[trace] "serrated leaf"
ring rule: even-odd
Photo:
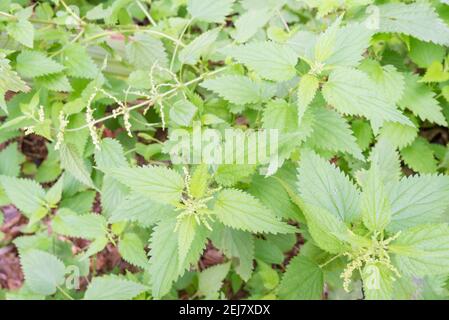
[[[402,158],[406,165],[416,172],[423,173],[433,173],[437,171],[437,162],[434,157],[434,153],[428,141],[421,137],[418,137],[409,147],[404,148],[400,151]]]
[[[266,25],[273,15],[273,11],[268,8],[260,7],[251,8],[246,12],[239,16],[235,23],[235,31],[232,37],[239,43],[243,43],[247,41],[253,37],[262,27]]]
[[[298,255],[291,260],[284,274],[280,284],[278,294],[281,299],[290,300],[318,300],[322,298],[323,288],[324,286],[323,273],[321,269],[315,262],[304,256]]]
[[[197,107],[189,101],[184,99],[176,102],[170,109],[169,113],[170,119],[176,124],[183,126],[189,126],[191,123],[197,111]]]
[[[416,226],[420,224],[442,222],[444,218],[443,214],[449,206],[449,177],[441,175],[427,175],[405,177],[390,191],[390,195],[392,215],[392,220],[387,229],[396,232],[407,228]]]
[[[25,19],[19,19],[15,22],[8,23],[6,29],[9,35],[15,40],[29,48],[33,48],[34,36],[34,28],[32,23]]]
[[[95,149],[95,160],[97,167],[101,168],[105,168],[114,167],[114,168],[121,167],[127,167],[128,163],[124,154],[123,148],[119,141],[110,138],[106,138],[101,141],[100,145],[100,149]]]
[[[365,299],[370,300],[388,300],[392,299],[393,289],[394,278],[392,271],[387,268],[386,266],[379,263],[366,264],[361,273],[363,284]]]
[[[155,201],[170,204],[173,202],[179,201],[184,187],[184,180],[176,171],[164,167],[146,166],[147,167],[127,168],[108,168],[106,172],[123,184],[129,187],[133,190],[147,196]]]
[[[41,85],[52,91],[61,92],[71,92],[73,89],[66,75],[62,74],[51,74],[38,77],[35,79],[37,84]]]
[[[226,53],[241,63],[245,64],[249,68],[253,70],[263,78],[268,80],[279,81],[288,81],[296,75],[296,71],[295,67],[297,63],[298,56],[291,48],[286,45],[279,44],[269,41],[265,42],[256,42],[234,47],[226,51]]]
[[[348,177],[337,168],[311,151],[302,152],[300,165],[298,169],[298,186],[301,199],[307,204],[324,208],[340,220],[348,222],[352,221],[358,217],[360,213],[359,203],[360,199],[360,193]]]
[[[298,209],[290,200],[288,193],[283,188],[279,181],[273,177],[264,177],[260,175],[254,175],[251,182],[250,186],[247,191],[261,201],[263,205],[272,210],[275,215],[283,218],[297,220],[298,218]]]
[[[21,264],[27,285],[33,292],[44,295],[51,295],[56,293],[57,287],[61,285],[64,282],[65,268],[64,264],[57,258],[55,256],[43,251],[33,249],[21,254]]]
[[[222,264],[216,265],[208,268],[199,273],[198,280],[198,294],[203,296],[207,299],[218,299],[219,295],[219,291],[223,283],[223,281],[228,273],[230,268],[230,262]]]
[[[39,209],[45,202],[45,192],[41,185],[36,182],[32,180],[4,176],[0,176],[0,182],[5,192],[8,197],[16,207],[29,217]]]
[[[164,220],[154,228],[150,241],[150,271],[152,278],[152,295],[158,300],[169,292],[173,282],[177,279],[190,264],[197,261],[204,248],[206,242],[207,234],[203,228],[199,228],[192,243],[191,248],[183,266],[179,266],[178,243],[177,235],[174,231],[176,223],[176,218],[170,218]]]
[[[298,89],[298,100],[297,104],[298,108],[298,124],[301,125],[302,119],[305,113],[307,108],[313,100],[319,87],[319,81],[316,77],[312,75],[307,74],[301,77]]]
[[[252,175],[256,170],[256,165],[244,164],[220,164],[217,169],[214,176],[215,181],[220,185],[228,187],[235,185],[238,182]]]
[[[263,116],[262,120],[264,128],[269,129],[276,129],[287,132],[292,132],[298,130],[298,113],[294,105],[289,103],[282,99],[276,99],[268,102],[263,112]]]
[[[187,5],[187,9],[193,19],[199,20],[212,23],[213,22],[218,23],[222,23],[227,15],[231,13],[234,0],[224,0],[220,1],[210,0],[188,0]]]
[[[396,106],[383,95],[376,84],[364,73],[354,69],[342,68],[338,68],[331,72],[328,81],[323,87],[323,94],[326,101],[340,112],[344,114],[364,116],[368,119],[373,121],[377,124],[381,124],[386,121],[397,122],[405,124],[412,125],[409,119],[396,109]]]
[[[92,180],[89,172],[84,162],[75,146],[71,144],[67,144],[63,143],[60,148],[60,153],[61,167],[71,174],[75,178],[82,183],[92,188],[96,188]]]
[[[216,224],[213,229],[213,233],[211,234],[211,238],[215,246],[219,249],[229,258],[237,260],[235,267],[234,265],[235,270],[243,280],[248,281],[253,271],[254,249],[254,240],[251,233],[233,229],[222,225],[223,224]]]
[[[391,243],[390,248],[391,252],[395,254],[392,256],[393,261],[400,271],[406,275],[415,276],[421,276],[439,274],[447,274],[449,263],[449,226],[446,224],[433,224],[428,225],[422,225],[411,228],[402,232],[397,240]]]
[[[191,195],[195,198],[199,199],[205,196],[208,186],[209,181],[211,177],[208,171],[208,165],[204,164],[199,164],[201,165],[198,165],[190,179],[190,185],[189,187]]]
[[[129,62],[135,66],[141,68],[150,68],[156,63],[162,67],[166,67],[168,64],[168,58],[163,44],[160,39],[156,39],[147,34],[143,33],[137,33],[126,46],[126,56]]]
[[[397,148],[401,149],[411,144],[416,138],[418,134],[418,128],[398,123],[392,122],[386,122],[380,130],[379,135],[379,139],[386,139]]]
[[[429,4],[424,2],[407,4],[403,3],[397,3],[385,4],[378,6],[379,10],[379,32],[395,32],[413,36],[421,40],[443,45],[449,45],[449,28],[437,14],[434,8]],[[434,31],[438,29],[438,33]]]
[[[87,239],[92,240],[106,236],[107,228],[107,223],[105,218],[100,215],[91,213],[82,215],[80,215],[68,209],[59,209],[57,214],[52,221],[52,225],[53,231],[59,234],[71,237]]]
[[[71,44],[64,49],[63,63],[66,68],[68,75],[74,77],[91,79],[95,79],[99,75],[99,71],[97,66],[91,57],[87,53],[86,49],[80,45],[76,44]]]
[[[447,126],[447,122],[442,112],[442,109],[438,102],[435,98],[435,94],[429,87],[422,83],[421,84],[418,75],[406,74],[405,81],[405,90],[401,100],[398,103],[401,108],[406,108],[412,111],[417,116],[423,120],[427,120],[443,126]]]
[[[365,59],[358,68],[363,71],[377,84],[381,94],[385,97],[392,103],[397,103],[404,94],[405,84],[405,80],[403,74],[397,71],[395,67],[391,65],[382,66],[379,62],[370,59]]]
[[[22,80],[16,72],[12,70],[9,63],[10,61],[6,59],[4,54],[0,54],[0,108],[3,109],[7,113],[8,111],[5,100],[4,96],[7,91],[11,91],[16,92],[22,91],[26,92],[30,90],[26,83]],[[5,128],[5,123],[0,127],[3,131]]]
[[[149,265],[149,261],[147,257],[146,253],[144,249],[144,244],[136,233],[126,233],[120,240],[118,247],[119,252],[122,258],[128,262],[143,269],[148,269]]]
[[[314,123],[313,127],[313,131],[310,137],[306,141],[306,143],[314,148],[336,152],[341,152],[350,154],[356,158],[363,161],[364,157],[348,124],[342,116],[336,112],[336,111],[324,108],[313,108],[314,117],[319,120]]]
[[[225,189],[218,194],[216,200],[213,211],[224,225],[237,229],[254,232],[267,233],[287,233],[294,232],[295,228],[282,222],[268,209],[262,205],[260,201],[247,193],[234,189]]]
[[[12,176],[13,177],[20,175],[21,164],[25,161],[25,156],[18,151],[18,147],[17,143],[11,143],[4,149],[0,151],[0,175]]]
[[[333,68],[338,66],[343,67],[355,67],[362,60],[364,51],[368,48],[371,37],[373,32],[362,24],[358,23],[352,23],[342,27],[339,26],[339,22],[335,22],[328,30],[319,37],[315,45],[315,60]]]
[[[130,300],[138,295],[143,292],[150,289],[146,286],[137,282],[128,280],[117,276],[109,275],[93,278],[91,283],[86,291],[84,298],[86,300]]]
[[[392,213],[391,206],[381,173],[379,175],[380,168],[376,163],[372,163],[365,180],[363,184],[363,191],[361,197],[361,202],[362,218],[365,226],[370,230],[374,232],[376,231],[380,232],[384,230],[391,220]]]
[[[217,28],[217,29],[210,30],[202,34],[196,38],[185,47],[179,52],[179,59],[181,63],[186,64],[195,65],[201,57],[209,48],[216,40],[221,29]]]
[[[228,76],[223,76],[213,79],[207,80],[201,84],[205,88],[216,93],[226,100],[237,105],[254,104],[266,101],[275,94],[275,87],[265,82],[259,81],[257,82],[245,76],[230,75]]]
[[[32,78],[52,74],[58,73],[64,70],[64,66],[63,66],[45,55],[44,53],[36,51],[22,51],[17,57],[17,63],[16,67],[18,72],[23,76],[28,78]]]
[[[174,207],[154,201],[150,200],[146,197],[142,197],[141,193],[132,193],[111,212],[109,220],[112,223],[124,221],[135,221],[139,223],[143,226],[148,227],[158,222],[174,211]]]

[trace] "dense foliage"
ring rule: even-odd
[[[17,256],[24,282],[14,288],[0,281],[0,299],[434,299],[449,298],[449,143],[449,3],[445,1],[329,0],[58,0],[47,1],[1,0],[0,11],[0,203],[5,213],[0,216],[0,256],[6,253]],[[262,133],[277,132],[277,152],[255,162],[189,160],[173,161],[178,151],[198,147],[179,141],[178,133],[199,134],[200,143],[207,144],[206,130],[221,133],[233,128],[254,144],[243,150],[235,143],[230,153],[247,157],[274,146],[253,138]],[[211,148],[220,152],[230,141],[223,137]],[[18,209],[12,234],[10,208]]]

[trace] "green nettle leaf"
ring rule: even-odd
[[[193,19],[199,20],[212,23],[222,23],[227,15],[231,13],[234,2],[234,0],[224,0],[220,1],[208,0],[188,0],[187,9]]]
[[[435,93],[426,85],[420,82],[420,79],[418,75],[407,74],[405,78],[405,90],[401,100],[398,103],[401,108],[406,108],[412,111],[417,116],[423,120],[427,120],[443,126],[447,126],[447,122],[442,112],[442,109],[439,103],[435,98]]]
[[[197,111],[197,108],[194,104],[187,100],[178,100],[170,109],[169,115],[171,120],[176,124],[183,126],[189,126],[191,123]]]
[[[80,182],[92,188],[96,188],[92,180],[89,172],[85,163],[83,159],[80,155],[75,145],[65,143],[61,145],[60,151],[61,167],[64,169]]]
[[[298,109],[298,123],[301,124],[302,120],[307,108],[314,98],[319,87],[319,81],[316,77],[312,75],[307,74],[301,77],[298,89],[298,103],[297,101]]]
[[[22,51],[17,57],[17,63],[16,67],[18,72],[23,76],[28,78],[32,78],[52,74],[58,73],[64,70],[64,66],[58,63],[41,52],[35,51]]]
[[[120,240],[118,247],[119,252],[123,259],[130,263],[143,269],[148,269],[149,265],[149,261],[144,248],[144,244],[137,234],[133,233],[126,233]]]
[[[195,65],[203,54],[207,52],[209,48],[216,40],[221,29],[217,28],[206,32],[196,38],[179,52],[179,59],[181,63],[186,64]]]
[[[393,281],[394,277],[392,271],[387,268],[386,266],[379,263],[374,264],[366,264],[361,273],[363,282],[363,287],[366,300],[387,300],[392,299],[393,289]]]
[[[73,89],[67,77],[63,74],[48,74],[50,75],[46,75],[36,78],[35,79],[37,84],[41,85],[52,91],[61,92],[69,92],[73,91]]]
[[[437,274],[447,274],[449,263],[449,226],[446,224],[433,224],[417,226],[406,230],[401,233],[398,239],[391,243],[390,250],[393,254],[393,261],[398,267],[401,273],[412,276],[421,276]]]
[[[270,8],[261,8],[257,7],[255,8],[251,8],[246,12],[239,16],[235,23],[235,33],[231,36],[239,43],[243,43],[247,41],[253,37],[261,28],[269,22],[274,13]]]
[[[322,298],[323,288],[324,286],[323,273],[321,269],[315,262],[304,256],[298,255],[291,260],[283,277],[280,284],[278,294],[281,299],[294,300],[310,300],[314,299],[317,300]]]
[[[386,4],[379,6],[378,5],[380,22],[379,27],[379,32],[395,32],[413,36],[421,40],[443,45],[449,45],[449,28],[437,14],[434,9],[430,4],[421,2],[412,4],[396,3]],[[438,29],[438,33],[434,31]]]
[[[288,219],[298,220],[299,213],[298,212],[298,208],[292,203],[288,194],[284,189],[281,183],[273,177],[264,177],[260,175],[255,175],[252,179],[250,187],[247,191],[261,201],[263,205],[272,210],[276,216]]]
[[[63,63],[67,70],[68,75],[79,78],[95,79],[99,74],[99,70],[93,59],[87,54],[86,48],[76,44],[71,44],[64,49],[64,54]]]
[[[276,90],[275,86],[263,81],[255,81],[245,76],[231,75],[226,76],[221,76],[215,79],[209,79],[202,83],[203,87],[218,94],[221,97],[230,102],[238,105],[253,104],[264,102],[274,96]]]
[[[432,148],[430,143],[422,137],[418,137],[412,144],[405,148],[401,149],[401,154],[402,158],[406,165],[416,172],[423,173],[435,173],[437,170],[437,162],[434,156],[434,152]]]
[[[221,224],[215,224],[211,236],[214,245],[224,253],[227,257],[237,261],[234,266],[234,268],[237,273],[243,280],[248,281],[251,276],[253,270],[254,250],[255,252],[254,239],[251,233],[226,227]]]
[[[410,145],[416,138],[418,134],[418,128],[394,122],[386,122],[382,127],[379,132],[379,139],[386,139],[397,148],[401,149]]]
[[[22,211],[25,215],[30,216],[42,207],[45,203],[45,190],[36,182],[32,180],[4,176],[0,176],[0,182],[7,196],[18,209]]]
[[[361,197],[361,202],[362,218],[366,227],[372,231],[383,231],[390,221],[392,213],[391,210],[391,206],[384,183],[380,174],[378,166],[374,162],[368,172],[363,185],[363,191]]]
[[[56,292],[58,287],[63,284],[65,272],[65,264],[53,255],[43,251],[33,249],[21,254],[21,263],[23,272],[25,277],[25,281],[27,285],[33,292],[44,295],[52,295]]]
[[[328,81],[323,87],[323,94],[326,101],[340,112],[344,114],[364,116],[369,120],[373,121],[376,128],[386,121],[397,122],[409,125],[413,125],[410,120],[398,111],[395,105],[384,96],[379,88],[365,73],[355,69],[341,68],[336,68],[330,75]]]
[[[156,39],[149,35],[144,33],[139,33],[134,36],[126,46],[126,56],[129,62],[134,65],[140,68],[151,68],[155,63],[162,67],[166,67],[168,64],[168,58],[163,44],[160,39]]]
[[[389,196],[391,203],[392,220],[388,228],[389,230],[397,232],[397,231],[416,226],[420,224],[443,222],[445,218],[443,214],[449,206],[449,177],[441,175],[430,175],[426,174],[421,176],[417,175],[403,178],[400,182],[391,189]]]
[[[318,38],[315,45],[315,60],[320,63],[323,63],[325,67],[356,67],[363,57],[363,54],[368,47],[373,32],[367,28],[362,24],[354,23],[348,25],[344,27],[339,27],[339,20],[338,20]]]
[[[209,181],[211,177],[208,171],[208,165],[204,164],[200,164],[195,170],[192,176],[191,177],[189,186],[190,192],[190,193],[194,198],[199,199],[204,197],[206,193],[208,187]]]
[[[294,105],[287,102],[286,100],[277,99],[268,102],[264,110],[263,117],[262,119],[264,128],[269,129],[276,129],[287,132],[292,132],[298,130],[298,113]]]
[[[173,283],[184,271],[191,264],[197,261],[204,249],[208,233],[204,228],[198,228],[191,245],[191,248],[182,266],[179,263],[178,239],[177,235],[174,231],[176,224],[176,218],[167,218],[155,227],[150,240],[150,265],[149,270],[151,275],[152,289],[152,295],[157,299],[161,298],[169,292]]]
[[[189,251],[191,245],[194,238],[198,223],[197,222],[194,215],[188,215],[178,220],[177,229],[178,240],[179,260],[179,264],[182,265]]]
[[[391,65],[382,66],[379,62],[369,59],[365,59],[358,68],[368,74],[369,76],[378,86],[382,95],[389,99],[389,101],[393,103],[397,103],[404,94],[405,84],[405,80],[403,74],[397,71],[395,67]]]
[[[346,252],[350,246],[348,242],[349,238],[349,230],[345,224],[337,217],[325,209],[306,204],[302,204],[302,209],[307,221],[308,230],[317,246],[328,252],[336,254]]]
[[[130,300],[142,293],[150,289],[146,286],[137,282],[128,280],[122,277],[110,275],[105,276],[93,278],[85,294],[84,299],[87,300]]]
[[[217,195],[214,207],[213,212],[224,225],[237,229],[254,232],[267,233],[290,233],[296,230],[294,227],[280,221],[270,210],[263,206],[260,201],[247,193],[236,189],[225,189]]]
[[[25,162],[25,157],[18,151],[18,147],[17,143],[12,143],[0,152],[0,175],[13,176],[19,176],[21,163]]]
[[[233,186],[243,179],[248,177],[254,174],[256,170],[256,165],[244,164],[222,164],[218,166],[218,167],[215,173],[214,179],[219,185],[229,187]]]
[[[108,168],[112,167],[114,168],[127,167],[128,163],[124,154],[124,150],[120,143],[116,140],[110,138],[106,138],[101,141],[100,145],[100,149],[95,149],[95,159],[96,165],[100,168]]]
[[[139,193],[132,193],[112,211],[109,218],[109,222],[113,223],[125,221],[132,221],[137,222],[147,227],[155,224],[170,214],[174,212],[174,208],[172,206],[151,200]]]
[[[8,24],[6,29],[9,35],[15,40],[29,48],[33,48],[34,36],[34,28],[32,23],[25,19],[18,19],[16,22],[12,22]]]
[[[363,161],[364,157],[351,130],[349,125],[341,115],[335,111],[325,108],[313,108],[312,113],[313,111],[314,117],[319,120],[313,123],[313,131],[310,137],[306,140],[306,144],[311,146],[319,150],[327,150],[335,152],[341,152],[350,154],[356,158]]]
[[[58,210],[58,213],[51,223],[54,231],[59,234],[72,237],[88,239],[93,240],[105,236],[107,231],[107,223],[105,218],[100,215],[91,213],[82,215],[80,215],[68,209],[62,209]]]
[[[7,112],[7,108],[4,96],[7,91],[19,92],[22,91],[26,92],[30,90],[26,83],[22,80],[16,72],[12,70],[9,63],[10,61],[6,59],[4,54],[0,54],[0,108]]]
[[[298,186],[301,199],[307,204],[325,209],[339,219],[346,222],[350,222],[357,218],[360,214],[360,192],[344,173],[334,166],[311,151],[302,152],[300,165],[298,169]]]
[[[291,79],[296,75],[296,71],[295,67],[298,60],[298,55],[289,47],[285,45],[275,43],[270,41],[264,42],[256,42],[234,47],[226,51],[227,54],[256,72],[264,79],[276,81],[286,81]]]
[[[442,46],[431,43],[427,43],[414,38],[410,38],[410,53],[409,55],[412,61],[422,68],[426,68],[436,61],[443,61],[445,54],[446,49]]]
[[[174,170],[162,167],[151,166],[132,168],[108,168],[105,173],[109,174],[123,184],[131,188],[132,190],[147,196],[155,201],[170,204],[179,201],[184,187],[184,181],[181,175],[180,175]]]
[[[227,263],[213,266],[208,268],[200,273],[198,277],[198,294],[203,296],[207,299],[218,299],[219,295],[219,291],[222,285],[224,279],[228,273],[230,268],[230,262]]]

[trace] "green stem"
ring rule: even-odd
[[[324,263],[318,266],[321,268],[323,268],[324,267],[338,258],[342,256],[342,254],[339,254],[331,258]]]
[[[170,90],[160,95],[158,98],[161,99],[170,95],[174,93],[181,88],[194,84],[208,77],[219,73],[228,68],[224,67],[213,71],[209,73],[204,74],[199,77],[192,80],[184,84],[181,84]],[[86,124],[82,126],[76,128],[66,129],[65,132],[72,132],[82,130],[87,128],[91,125],[94,125],[116,117],[118,115],[111,114],[109,115],[98,119],[91,124]],[[127,109],[129,112],[146,106],[150,106],[154,104],[154,100],[148,100],[141,103],[135,105]]]
[[[137,0],[136,2],[139,7],[145,15],[149,21],[153,26],[156,26],[157,24],[153,19],[148,11],[143,5],[140,0]]]
[[[181,42],[184,35],[188,29],[193,20],[194,19],[190,19],[184,28],[180,35],[176,44],[176,46],[171,60],[170,67],[170,71],[172,71],[179,47],[179,42]]]
[[[74,298],[63,289],[61,288],[63,287],[57,286],[57,288],[67,299],[71,300],[75,300]]]

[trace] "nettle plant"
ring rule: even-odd
[[[0,205],[21,215],[12,234],[10,215],[0,215],[0,245],[19,258],[24,281],[20,288],[0,287],[0,298],[15,299],[323,299],[437,299],[449,297],[449,229],[447,212],[449,205],[448,149],[449,89],[449,6],[446,1],[210,0],[54,0],[50,1],[0,0]],[[197,152],[208,145],[209,154],[173,160],[179,150]],[[231,161],[209,161],[211,151],[231,153]],[[275,132],[276,143],[254,138],[266,132]],[[237,143],[222,134],[237,131],[244,143]],[[264,159],[254,156],[267,148],[271,150]],[[209,129],[218,134],[211,148]],[[194,139],[179,140],[179,132]],[[238,154],[249,161],[237,162]]]

